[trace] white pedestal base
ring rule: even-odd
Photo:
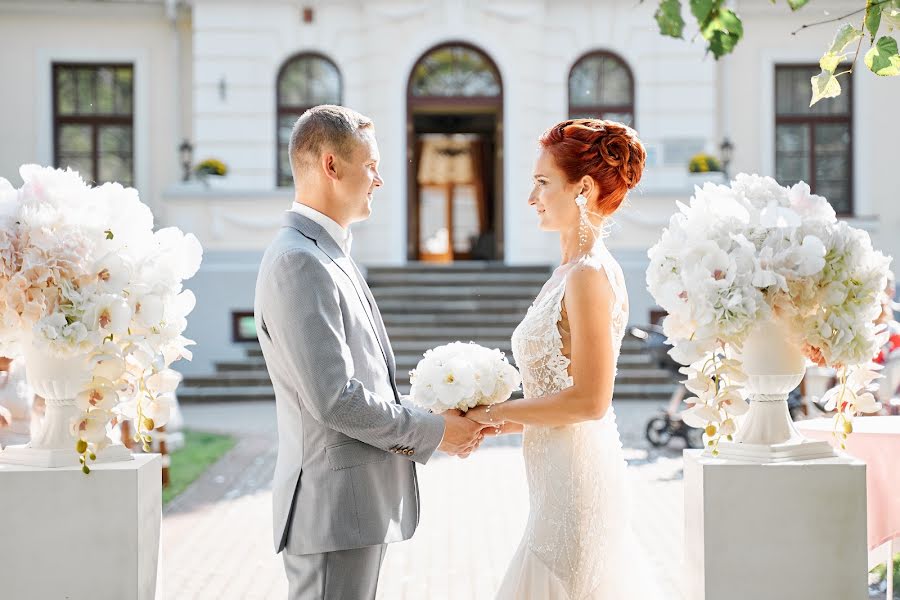
[[[833,449],[826,441],[805,440],[799,441],[793,441],[777,444],[756,444],[741,442],[720,442],[718,447],[720,459],[757,463],[772,463],[829,458],[834,458],[836,455]],[[705,453],[705,457],[712,457]]]
[[[78,467],[51,469],[5,465],[0,465],[0,527],[3,541],[0,545],[0,597],[11,599],[124,600],[153,600],[155,595],[161,519],[161,459],[159,455],[136,455],[132,461],[95,465],[90,475],[84,475]]]
[[[76,466],[80,468],[79,456],[73,447],[68,449],[52,449],[32,448],[27,444],[7,447],[0,452],[0,465],[4,464],[45,468],[71,467]],[[132,460],[132,453],[123,444],[114,444],[97,453],[97,461],[89,461],[88,465],[92,470],[95,464],[99,464]]]
[[[687,600],[863,600],[867,599],[866,495],[865,463],[842,457],[812,461],[771,464],[753,464],[702,457],[700,451],[685,451],[684,487],[685,491],[685,555]]]

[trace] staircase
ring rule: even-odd
[[[442,265],[414,263],[400,267],[370,268],[367,274],[367,280],[384,319],[397,362],[397,382],[401,393],[409,392],[409,374],[427,349],[456,340],[473,342],[503,351],[512,362],[510,335],[551,273],[548,267],[517,267],[498,264],[473,262]],[[216,374],[199,377],[187,377],[179,391],[179,401],[274,400],[274,394],[258,344],[247,344],[245,360],[216,363]],[[615,391],[616,399],[668,399],[673,389],[668,373],[653,366],[639,341],[626,337],[623,345]]]

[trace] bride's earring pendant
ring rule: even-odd
[[[576,198],[575,201],[579,209],[580,216],[579,233],[579,247],[582,252],[588,243],[589,231],[589,226],[586,206],[587,204],[587,199],[583,194],[579,194]]]

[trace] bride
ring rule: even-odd
[[[593,119],[566,120],[548,129],[540,138],[540,152],[533,175],[534,187],[528,202],[537,212],[542,230],[559,232],[563,263],[554,271],[512,336],[513,355],[522,375],[525,399],[469,410],[466,417],[497,427],[497,433],[524,432],[524,455],[530,495],[530,513],[526,531],[501,586],[497,599],[508,600],[615,600],[646,597],[646,582],[636,591],[633,543],[629,518],[624,459],[612,405],[613,387],[620,349],[628,318],[628,300],[622,271],[601,240],[604,224],[641,179],[646,153],[634,130],[616,122]]]

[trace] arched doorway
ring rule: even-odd
[[[503,260],[502,203],[502,84],[497,66],[486,54],[471,45],[456,42],[442,44],[426,52],[417,62],[410,75],[407,94],[408,233],[407,256],[410,261],[451,262],[457,260]]]

